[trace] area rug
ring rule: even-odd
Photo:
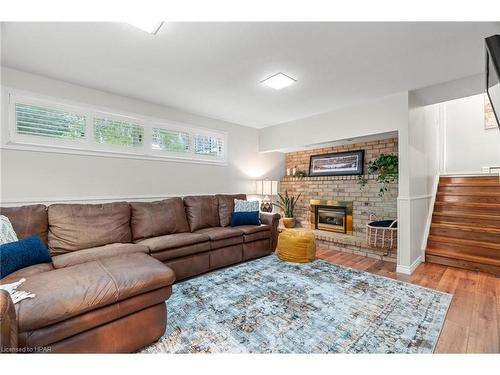
[[[427,353],[433,352],[451,300],[452,295],[318,260],[305,264],[285,263],[273,255],[238,265],[174,284],[173,293],[168,302],[168,318],[166,334],[156,343],[143,349],[142,353]]]

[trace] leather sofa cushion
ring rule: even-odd
[[[125,243],[131,241],[130,218],[130,205],[126,202],[116,202],[104,204],[55,204],[48,207],[49,228],[48,242],[52,255],[56,255],[78,250],[91,248],[114,243]]]
[[[244,235],[244,242],[247,243],[264,239],[270,239],[271,237],[271,231],[267,230],[269,231],[262,231],[253,233],[246,235]]]
[[[169,298],[172,288],[168,286],[129,298],[119,303],[115,303],[60,322],[31,331],[22,332],[19,336],[19,347],[25,347],[46,346],[77,334],[102,325],[154,305],[161,303]],[[129,332],[124,332],[125,336]]]
[[[264,224],[260,225],[246,225],[235,227],[233,228],[240,230],[244,235],[244,242],[250,242],[263,239],[267,239],[271,237],[271,226]]]
[[[237,236],[235,237],[225,238],[217,240],[211,240],[210,242],[210,246],[212,250],[230,246],[238,245],[242,244],[244,240],[243,236]]]
[[[126,299],[144,293],[171,285],[175,280],[174,272],[159,261],[145,254],[136,253],[117,256],[88,262],[73,266],[42,273],[30,277],[21,285],[20,290],[30,291],[36,294],[36,298],[23,300],[16,305],[19,328],[19,332],[24,332],[41,328]]]
[[[234,210],[234,199],[246,200],[246,194],[242,194],[224,195],[220,194],[216,196],[218,200],[218,210],[219,214],[220,226],[225,227],[229,226],[231,221],[231,214]]]
[[[184,198],[184,202],[186,213],[190,228],[190,231],[193,232],[199,229],[210,227],[215,227],[219,226],[218,199],[214,196],[188,196]]]
[[[41,204],[31,205],[18,207],[0,208],[0,214],[8,217],[18,238],[21,239],[29,236],[35,234],[39,235],[43,242],[47,245],[48,220],[47,207]]]
[[[194,233],[207,235],[211,241],[213,241],[230,238],[235,237],[242,237],[242,231],[238,230],[236,226],[235,228],[229,227],[215,227],[213,228],[206,228],[198,230]]]
[[[234,227],[234,229],[236,229],[242,232],[246,235],[259,232],[266,231],[270,231],[270,226],[265,224],[260,224],[262,225],[245,225]]]
[[[211,249],[209,241],[199,243],[185,246],[177,248],[169,249],[152,253],[151,256],[163,262],[169,260],[201,253],[209,251]]]
[[[152,202],[131,202],[131,222],[132,236],[134,240],[176,233],[186,232],[190,231],[185,212],[184,204],[182,198],[171,198],[160,201]]]
[[[180,233],[160,236],[138,241],[135,243],[147,246],[151,252],[155,252],[160,251],[182,247],[210,241],[207,235],[187,232],[189,233]]]
[[[124,254],[139,253],[149,253],[149,248],[143,245],[126,243],[116,243],[77,251],[59,255],[52,258],[54,268],[62,268],[82,263],[107,257],[111,257]]]
[[[53,270],[54,268],[52,263],[42,263],[23,268],[12,273],[5,277],[0,280],[0,284],[6,284],[11,283],[17,281],[22,278],[26,278],[43,272],[47,272]]]

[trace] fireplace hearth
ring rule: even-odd
[[[316,200],[311,200],[311,223],[315,229],[352,235],[352,202],[348,202],[329,200],[324,201]]]

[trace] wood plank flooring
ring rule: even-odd
[[[393,263],[323,248],[318,248],[316,257],[336,264],[343,265],[368,272],[454,294],[435,352],[440,353],[500,353],[500,278],[491,274],[431,263],[422,263],[411,276],[395,273],[396,265]]]

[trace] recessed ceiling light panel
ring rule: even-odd
[[[127,22],[131,25],[139,29],[151,34],[155,35],[159,30],[162,26],[164,22],[152,21],[135,21],[131,22]]]
[[[276,90],[279,90],[288,86],[296,82],[296,80],[289,76],[283,73],[279,72],[279,73],[273,75],[260,82],[263,83],[263,84]]]

